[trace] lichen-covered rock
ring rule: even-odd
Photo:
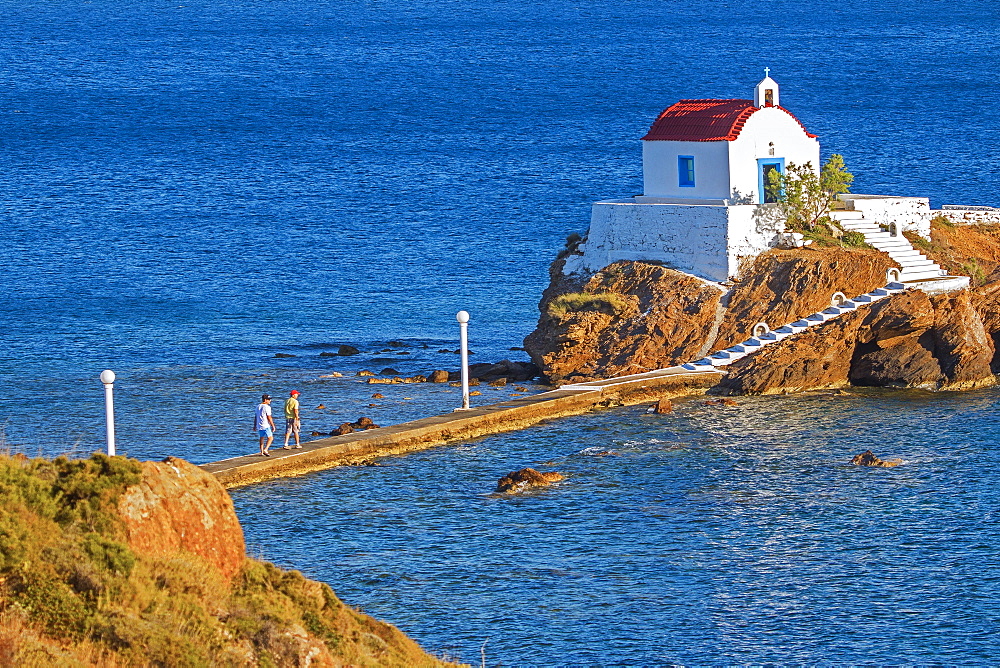
[[[188,552],[203,558],[215,566],[226,579],[232,578],[241,568],[245,559],[244,537],[230,496],[214,476],[181,459],[171,457],[161,462],[142,462],[142,482],[128,488],[120,498],[118,508],[126,529],[129,544],[136,552],[154,557],[169,557],[178,552]]]
[[[500,493],[515,493],[530,487],[544,486],[565,479],[559,472],[540,472],[532,468],[525,468],[511,473],[498,480],[496,491]]]

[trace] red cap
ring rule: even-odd
[[[292,395],[296,395],[300,394],[300,392],[296,390],[292,390],[290,393],[290,397]]]

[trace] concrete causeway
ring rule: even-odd
[[[274,478],[295,476],[343,465],[357,464],[367,460],[421,450],[442,444],[525,428],[547,419],[580,414],[599,408],[635,404],[678,396],[702,393],[719,382],[723,373],[713,368],[693,371],[677,366],[645,373],[574,385],[498,403],[426,418],[386,427],[305,442],[299,450],[272,449],[270,458],[254,453],[199,466],[215,476],[227,488],[253,484]]]
[[[294,450],[274,449],[269,457],[252,454],[201,465],[227,487],[247,485],[278,477],[294,476],[343,465],[357,464],[373,458],[402,454],[446,443],[526,428],[543,420],[584,413],[597,408],[635,404],[664,398],[703,393],[719,382],[724,372],[719,369],[768,345],[854,310],[912,288],[938,292],[964,288],[968,282],[953,285],[952,276],[904,283],[893,282],[850,300],[833,295],[830,307],[777,329],[753,336],[742,343],[697,361],[643,373],[601,380],[565,385],[553,390],[534,395],[377,429],[311,441]]]

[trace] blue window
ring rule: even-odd
[[[679,187],[695,187],[695,177],[694,156],[678,156],[678,183]]]

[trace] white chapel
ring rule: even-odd
[[[643,195],[594,203],[589,234],[578,255],[569,256],[564,272],[596,271],[618,260],[660,261],[667,266],[714,281],[724,281],[737,275],[740,262],[776,245],[784,225],[765,215],[757,205],[773,201],[764,187],[769,170],[784,172],[787,164],[810,165],[819,170],[820,143],[791,112],[781,106],[779,85],[766,73],[754,90],[754,99],[684,99],[670,106],[658,116],[642,140]]]

